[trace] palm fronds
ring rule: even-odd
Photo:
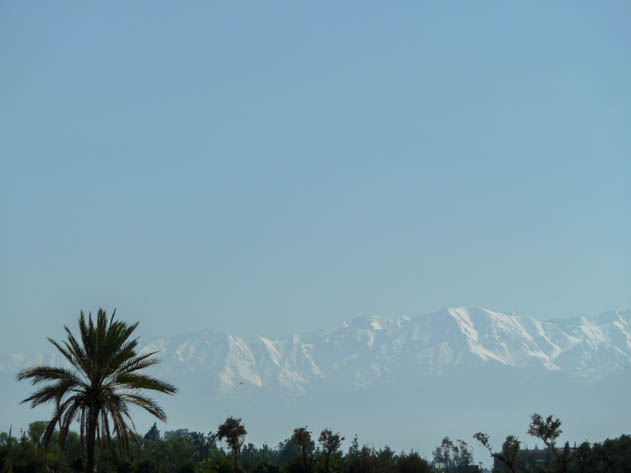
[[[29,380],[34,386],[43,385],[22,402],[31,403],[31,407],[50,402],[55,403],[55,410],[44,435],[44,443],[48,446],[56,425],[60,426],[60,444],[62,448],[72,422],[79,421],[81,439],[86,451],[86,470],[90,473],[94,472],[94,446],[96,441],[102,447],[111,445],[113,433],[122,452],[128,452],[130,434],[135,428],[129,410],[131,405],[138,406],[161,420],[166,421],[166,413],[154,400],[142,392],[153,391],[166,394],[173,394],[178,390],[172,385],[140,372],[158,363],[156,352],[137,354],[138,338],[130,338],[138,325],[115,320],[115,312],[108,318],[106,312],[99,308],[95,322],[89,313],[87,319],[82,311],[79,318],[79,338],[75,337],[69,328],[65,327],[67,338],[61,343],[49,338],[50,342],[71,365],[72,369],[46,366],[37,366],[22,370],[17,376],[17,380]]]

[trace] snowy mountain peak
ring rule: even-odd
[[[542,321],[525,315],[506,314],[482,307],[453,307],[422,316],[387,316],[367,315],[356,317],[333,329],[278,338],[259,337],[247,338],[215,332],[211,330],[185,335],[144,340],[143,352],[158,351],[163,361],[157,369],[166,377],[201,376],[215,392],[231,395],[249,389],[277,392],[286,397],[300,396],[319,383],[337,379],[357,389],[379,382],[389,382],[400,376],[419,375],[447,376],[454,369],[486,370],[503,368],[535,370],[591,380],[625,371],[631,366],[631,311],[621,309],[600,314],[587,314],[571,319]],[[0,360],[0,371],[15,372],[22,367],[38,363],[63,364],[58,355],[29,357],[13,354]]]

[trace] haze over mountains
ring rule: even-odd
[[[154,373],[180,387],[180,393],[172,399],[163,399],[170,419],[169,428],[184,426],[205,431],[214,428],[224,415],[242,416],[251,433],[251,440],[273,443],[287,436],[293,427],[307,424],[315,430],[327,425],[349,437],[358,432],[361,440],[403,448],[417,448],[427,456],[444,435],[470,440],[476,430],[491,432],[499,446],[502,436],[513,433],[530,442],[525,433],[530,412],[554,413],[563,419],[567,440],[594,440],[623,433],[631,423],[631,416],[625,400],[631,386],[631,310],[619,310],[545,322],[526,315],[509,315],[478,307],[473,308],[452,308],[421,316],[360,316],[333,328],[276,338],[258,337],[247,338],[211,331],[142,340],[143,351],[159,351],[162,361]],[[60,356],[52,354],[7,354],[0,361],[3,396],[13,402],[3,407],[3,422],[23,423],[27,408],[14,409],[16,403],[30,388],[12,381],[17,370],[35,363],[63,363]],[[138,430],[146,427],[141,419]]]
[[[482,308],[453,308],[423,316],[364,316],[355,318],[337,328],[273,339],[264,337],[246,338],[209,331],[201,333],[151,340],[143,349],[160,352],[164,362],[159,371],[165,376],[181,372],[206,376],[215,381],[217,393],[232,394],[244,384],[246,388],[275,390],[284,397],[306,395],[311,386],[338,379],[357,391],[376,382],[397,383],[399,374],[446,376],[458,366],[470,366],[481,370],[502,367],[537,370],[547,373],[556,372],[594,382],[604,377],[617,374],[631,365],[631,311],[616,311],[564,320],[543,322],[528,316],[507,315]]]

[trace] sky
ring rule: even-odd
[[[631,56],[630,3],[612,2],[381,2],[67,2],[41,3],[6,1],[0,5],[0,310],[2,352],[44,351],[46,335],[62,339],[64,323],[74,327],[80,310],[117,309],[121,319],[140,322],[139,333],[161,336],[207,328],[243,335],[275,336],[338,325],[345,319],[364,314],[422,314],[450,306],[482,306],[545,318],[564,317],[631,306]]]

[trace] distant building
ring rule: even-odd
[[[185,428],[169,431],[165,431],[164,436],[165,441],[171,439],[169,438],[183,437],[187,437],[190,433],[189,429]]]
[[[444,463],[436,462],[432,465],[434,465],[435,470],[440,472],[459,473],[482,473],[482,470],[480,466],[472,464],[468,466],[461,466],[449,467]]]
[[[435,470],[440,472],[459,473],[482,473],[482,470],[480,466],[472,464],[468,466],[455,466],[450,467],[444,463],[440,462],[434,462],[433,465]]]
[[[517,467],[522,468],[529,467],[533,469],[536,467],[547,467],[553,465],[555,458],[553,453],[549,448],[541,449],[536,448],[534,449],[524,449],[520,450],[517,462]],[[508,469],[501,461],[494,457],[493,472],[498,473],[508,472]]]

